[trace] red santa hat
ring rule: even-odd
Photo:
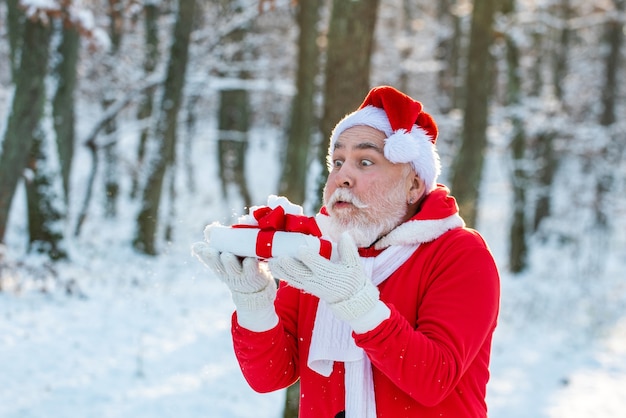
[[[418,175],[426,183],[427,193],[435,189],[440,171],[440,161],[435,145],[438,133],[436,124],[431,116],[423,110],[422,104],[394,88],[389,86],[380,86],[372,89],[357,110],[345,116],[335,127],[330,138],[329,158],[330,160],[336,142],[341,133],[347,129],[359,125],[371,127],[383,132],[386,136],[384,148],[384,156],[393,163],[410,163]]]

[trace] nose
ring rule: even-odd
[[[348,168],[344,164],[336,173],[335,183],[337,187],[341,187],[348,188],[353,186],[354,182],[354,177]]]

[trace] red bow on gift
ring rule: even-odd
[[[252,214],[257,221],[260,230],[257,236],[256,247],[257,256],[261,258],[272,258],[272,251],[273,239],[275,232],[279,231],[300,233],[314,236],[319,238],[322,234],[314,218],[301,215],[286,214],[283,206],[277,206],[275,209],[266,206],[256,209]],[[320,255],[330,260],[332,250],[332,244],[328,240],[320,239]],[[242,224],[232,225],[233,228],[256,228],[257,226]]]

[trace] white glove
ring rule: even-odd
[[[331,262],[305,246],[300,249],[298,258],[288,257],[273,258],[269,260],[270,270],[276,277],[285,281],[292,286],[312,294],[325,301],[338,318],[348,322],[356,332],[364,332],[373,328],[389,316],[390,312],[388,308],[379,298],[379,291],[364,274],[356,245],[349,234],[344,233],[338,243],[339,263]]]
[[[237,319],[240,325],[250,330],[259,332],[271,329],[279,322],[274,307],[274,302],[277,290],[276,283],[270,273],[256,258],[248,257],[242,259],[229,252],[220,252],[204,242],[198,242],[192,245],[192,253],[204,264],[223,282],[227,285],[231,292],[232,298],[237,310]]]

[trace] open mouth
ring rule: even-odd
[[[333,204],[333,208],[338,209],[342,209],[352,207],[354,207],[354,205],[352,202],[339,200]]]
[[[340,210],[345,210],[364,209],[368,206],[363,202],[362,202],[348,190],[338,189],[332,195],[329,199],[326,206],[330,209],[339,211]]]

